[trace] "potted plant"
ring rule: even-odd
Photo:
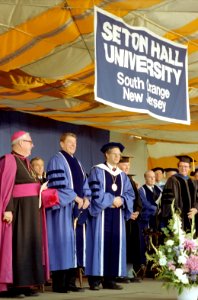
[[[169,222],[168,227],[161,229],[164,233],[165,238],[164,243],[157,247],[156,248],[151,239],[150,242],[153,249],[153,254],[146,253],[147,260],[151,262],[152,266],[155,270],[155,277],[159,279],[163,280],[163,285],[168,288],[173,287],[177,289],[178,295],[178,300],[197,300],[198,294],[198,238],[194,238],[195,231],[194,228],[194,219],[193,221],[192,228],[190,233],[186,233],[182,228],[182,224],[180,216],[177,212],[175,212],[172,204],[172,218]]]

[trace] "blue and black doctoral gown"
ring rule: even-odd
[[[65,151],[61,151],[52,157],[47,166],[47,180],[49,180],[48,186],[57,189],[58,191],[60,201],[60,205],[49,208],[46,211],[47,222],[48,238],[49,249],[50,269],[51,271],[64,270],[77,267],[78,261],[76,243],[76,232],[74,226],[74,220],[77,216],[74,216],[75,199],[77,195],[80,196],[89,198],[91,194],[85,172],[84,172],[80,162],[74,157],[70,156]],[[75,175],[79,175],[81,171],[79,182],[79,189],[82,194],[78,195],[76,187],[75,189],[76,183]],[[84,258],[81,257],[81,262],[85,263],[85,249],[86,245],[84,244],[80,252],[84,254]],[[78,168],[78,172],[74,173],[74,167]],[[73,159],[73,165],[71,162]]]
[[[126,263],[126,238],[125,221],[130,218],[131,214],[133,211],[133,204],[135,197],[133,188],[127,175],[119,169],[114,173],[108,168],[106,164],[101,164],[92,168],[89,178],[89,184],[92,191],[92,195],[90,209],[89,209],[91,217],[87,225],[87,263],[85,271],[86,275],[97,276],[105,276],[109,277],[126,276],[127,272]],[[114,208],[113,203],[115,196],[120,196],[124,204],[119,208]],[[113,188],[112,184],[116,184],[117,190]]]

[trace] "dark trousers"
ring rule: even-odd
[[[87,279],[88,277],[88,282],[90,287],[93,286],[99,286],[102,282],[102,277],[100,276],[88,276]]]
[[[75,285],[77,270],[76,268],[70,268],[72,269],[62,270],[52,271],[52,290],[55,292],[66,292],[70,287],[74,287]]]

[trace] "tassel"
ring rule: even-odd
[[[194,158],[192,158],[193,162],[192,160],[192,171],[195,172],[195,162]]]

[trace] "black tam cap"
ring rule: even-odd
[[[161,167],[156,167],[151,170],[154,172],[159,170],[163,172],[161,173],[164,173],[164,169]]]
[[[166,173],[174,171],[177,173],[178,173],[178,169],[177,168],[173,168],[169,167],[170,168],[165,168],[164,170]]]
[[[125,147],[120,143],[114,142],[110,142],[102,146],[101,151],[101,152],[105,153],[110,149],[115,148],[119,148],[122,153]]]
[[[129,156],[122,156],[120,159],[119,163],[125,163],[130,162],[130,158],[133,158]]]
[[[187,155],[180,155],[175,157],[178,159],[179,159],[180,162],[183,162],[190,163],[194,161],[195,162],[197,161],[193,160],[193,158]]]

